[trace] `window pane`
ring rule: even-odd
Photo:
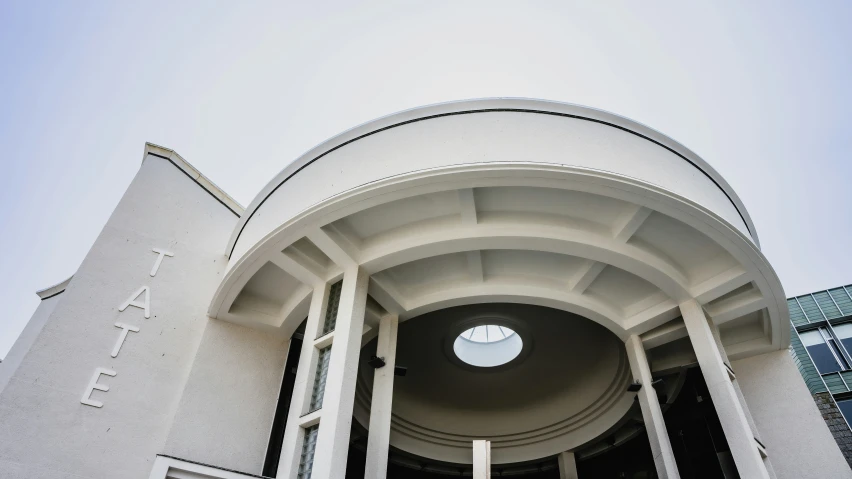
[[[329,366],[331,350],[331,346],[327,346],[319,352],[319,355],[309,411],[312,412],[321,408],[323,401]]]
[[[306,429],[300,460],[297,478],[300,479],[309,479],[311,478],[314,455],[316,447],[316,443],[318,432],[318,425],[314,425]]]
[[[848,400],[837,401],[837,405],[847,422],[848,424],[852,418],[852,399],[846,399]]]
[[[330,286],[329,297],[323,328],[321,335],[325,335],[335,330],[336,322],[339,306],[342,287],[342,280],[341,280]]]
[[[841,340],[849,338],[852,338],[852,323],[845,323],[839,325],[833,326],[834,331]]]
[[[819,331],[808,331],[800,335],[803,343],[806,347],[820,373],[824,374],[841,370],[841,368],[828,346],[823,339]]]
[[[849,366],[840,348],[835,340],[832,339],[827,341],[828,344],[834,353],[836,359],[839,359],[841,365],[841,369],[848,370]]]
[[[847,323],[839,325],[833,327],[835,333],[840,340],[842,344],[848,352],[852,353],[852,323]]]

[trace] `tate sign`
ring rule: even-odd
[[[93,390],[109,391],[109,386],[98,382],[102,375],[113,377],[117,375],[116,371],[101,367],[97,367],[84,391],[81,401],[82,404],[99,408],[103,406],[103,402],[90,398]],[[148,285],[143,285],[131,295],[119,307],[120,313],[132,306],[143,310],[145,319],[150,319],[150,298],[151,290]],[[117,357],[130,332],[139,333],[140,327],[120,322],[115,322],[114,327],[122,329],[110,354],[113,359]],[[150,272],[150,277],[155,277],[165,257],[174,257],[173,253],[157,248],[153,248],[153,252],[158,255]]]

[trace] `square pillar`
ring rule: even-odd
[[[491,460],[490,441],[484,440],[473,440],[473,468],[472,479],[491,479]]]
[[[298,473],[305,433],[305,429],[301,423],[301,417],[309,412],[312,388],[316,373],[319,351],[314,345],[315,339],[320,333],[329,297],[330,285],[325,284],[315,288],[312,294],[309,314],[307,319],[303,345],[300,355],[292,396],[290,407],[287,418],[279,463],[276,475],[277,479],[295,479]]]
[[[354,400],[356,379],[366,305],[368,275],[356,266],[345,270],[341,285],[321,284],[314,289],[287,422],[277,474],[277,479],[295,479],[309,476],[315,479],[331,479],[345,477]],[[336,302],[337,316],[329,306],[330,298]]]
[[[363,331],[369,275],[357,265],[344,271],[335,330],[328,334],[331,348],[323,401],[320,412],[318,433],[311,479],[337,479],[345,477],[356,385],[356,379]]]
[[[641,384],[641,388],[637,393],[643,418],[658,476],[662,479],[671,479],[680,478],[656,390],[652,385],[653,380],[642,341],[638,335],[631,335],[626,342],[627,354],[634,380]]]
[[[365,479],[385,479],[387,472],[394,378],[398,323],[398,315],[386,315],[380,319],[376,356],[384,358],[385,365],[375,370],[370,414],[365,474]]]
[[[573,452],[566,451],[559,454],[558,459],[558,466],[560,475],[560,479],[580,479],[577,472],[576,459]]]
[[[727,441],[739,474],[741,478],[769,479],[770,475],[766,466],[735,387],[733,371],[725,364],[724,350],[718,340],[718,330],[706,316],[701,305],[695,299],[679,304],[687,331]]]
[[[741,390],[741,389],[734,375],[732,382],[736,393],[754,438],[760,441],[760,437],[757,428]],[[730,360],[729,359],[722,343],[718,327],[716,327],[711,322],[710,329],[724,365],[731,371],[733,371]]]

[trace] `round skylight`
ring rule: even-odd
[[[459,337],[478,343],[491,343],[501,341],[510,337],[516,333],[511,329],[503,326],[493,325],[482,325],[471,328],[463,332]]]
[[[455,340],[453,346],[454,352],[459,359],[468,364],[479,367],[493,367],[505,364],[516,358],[521,352],[523,348],[523,342],[520,336],[513,330],[505,326],[490,324],[486,324],[473,327],[461,333]]]

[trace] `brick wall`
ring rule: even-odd
[[[818,393],[813,396],[816,403],[824,420],[828,426],[832,434],[847,462],[852,466],[852,432],[843,417],[832,397],[829,393]]]

